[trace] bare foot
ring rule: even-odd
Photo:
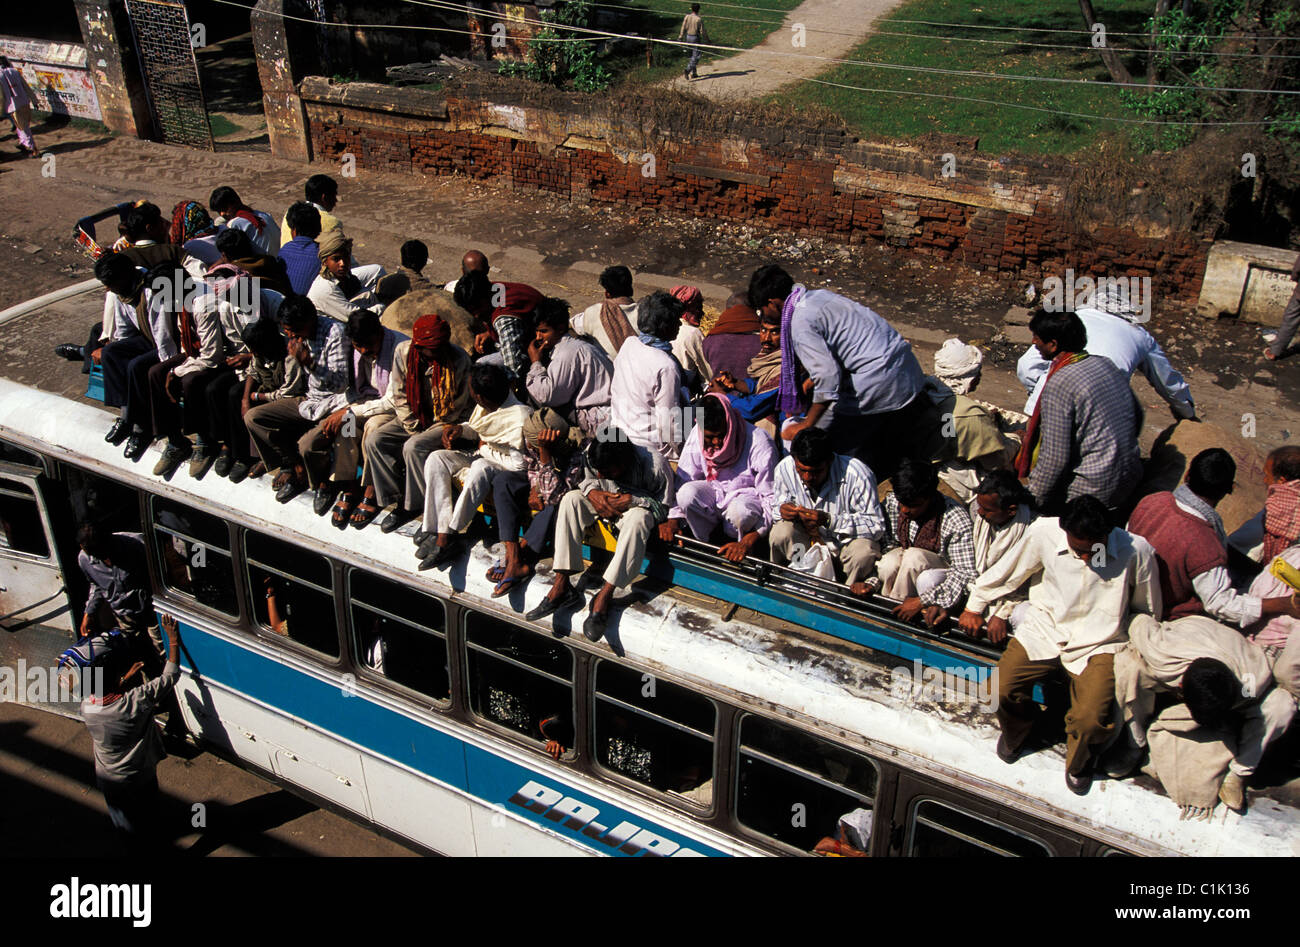
[[[1269,360],[1276,360],[1276,355],[1272,354],[1271,348],[1266,347],[1263,351],[1264,357]]]

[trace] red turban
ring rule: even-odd
[[[703,298],[700,290],[694,286],[681,285],[670,288],[670,294],[685,304],[686,311],[694,314],[698,317],[703,318]]]
[[[437,314],[427,314],[420,317],[415,323],[412,330],[412,341],[414,346],[433,348],[439,348],[450,341],[451,331],[445,320]]]

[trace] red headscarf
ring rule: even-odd
[[[685,304],[685,312],[695,316],[697,321],[703,318],[703,298],[699,289],[692,286],[681,285],[670,288],[670,294]]]
[[[706,480],[716,480],[719,470],[724,470],[736,463],[740,456],[746,440],[746,423],[729,398],[722,394],[710,393],[708,397],[716,398],[721,402],[725,410],[727,427],[726,434],[721,447],[715,451],[704,446],[704,433],[703,414],[698,425],[702,457],[705,461]]]
[[[413,326],[406,364],[405,393],[408,405],[416,416],[421,430],[427,429],[435,419],[442,419],[450,410],[454,401],[452,372],[435,357],[427,358],[420,353],[427,349],[442,349],[450,341],[451,331],[446,321],[436,314],[427,314],[420,317]],[[421,380],[429,368],[433,369],[430,388],[431,404],[427,407],[421,395]]]

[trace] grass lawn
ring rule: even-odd
[[[912,137],[932,132],[978,136],[982,152],[1069,153],[1089,146],[1099,135],[1124,125],[1066,114],[1139,118],[1122,105],[1117,88],[961,77],[838,64],[816,77],[824,81],[887,91],[864,92],[805,82],[772,100],[798,108],[819,104],[841,115],[853,129],[868,135]],[[1108,75],[1086,32],[1077,0],[911,0],[876,25],[879,31],[913,36],[873,35],[843,58],[915,66],[1109,82]],[[1149,0],[1108,0],[1097,4],[1097,16],[1109,33],[1140,32],[1153,7]],[[980,103],[898,93],[930,93],[988,100]],[[1124,60],[1135,77],[1144,75],[1144,61],[1134,56]],[[1110,36],[1109,45],[1117,48],[1141,38]],[[1081,30],[1077,33],[1032,32],[1036,28]],[[925,25],[904,20],[959,24],[967,27]],[[1069,49],[1037,47],[1030,43],[1069,45]],[[973,25],[1007,27],[1006,31],[968,28]],[[1018,105],[1049,110],[1035,111],[1012,107]]]
[[[724,7],[701,0],[701,15],[712,44],[746,49],[751,48],[780,28],[786,13],[799,5],[800,0],[725,0],[729,5]],[[629,18],[622,31],[676,41],[684,15],[689,11],[690,0],[614,0],[622,6],[611,8]],[[681,72],[690,53],[683,49],[655,43],[651,49],[651,65],[647,67],[645,50],[613,56],[601,61],[619,77],[631,83],[652,83]],[[704,51],[700,62],[706,65],[714,56],[721,57],[729,54]]]

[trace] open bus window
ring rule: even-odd
[[[49,548],[37,500],[26,483],[0,478],[0,548],[44,558],[49,556]]]
[[[572,748],[573,688],[573,655],[564,645],[482,614],[470,612],[467,619],[466,644],[469,700],[472,711],[482,718],[517,732],[543,745],[555,741],[566,749]]]
[[[987,856],[1038,857],[1051,855],[1051,851],[1043,844],[996,822],[964,812],[933,800],[925,799],[913,804],[907,855],[915,857]]]
[[[43,461],[38,455],[8,442],[0,439],[0,461],[31,467],[40,470],[44,469]]]
[[[351,623],[355,653],[363,666],[393,682],[445,703],[450,697],[450,682],[445,631],[445,611],[441,601],[394,582],[354,569],[350,575]]]
[[[64,465],[64,471],[75,522],[93,521],[107,532],[144,532],[139,503],[139,496],[136,491],[117,482],[70,465]]]
[[[828,838],[837,844],[828,847],[841,854],[867,854],[869,847],[871,818],[878,779],[876,767],[865,757],[807,733],[754,715],[746,715],[741,722],[738,751],[736,815],[741,825],[797,849],[810,853]]]
[[[593,723],[596,755],[601,766],[662,792],[679,796],[706,808],[712,801],[716,709],[711,701],[680,686],[606,660],[597,665]]]
[[[192,597],[202,604],[232,616],[238,614],[229,533],[225,522],[213,515],[197,511],[163,498],[154,496],[151,501],[154,540],[163,581],[168,588]]]
[[[333,596],[333,575],[329,561],[322,556],[254,532],[246,532],[245,539],[250,594],[256,619],[263,627],[334,659],[339,656],[338,632]]]

